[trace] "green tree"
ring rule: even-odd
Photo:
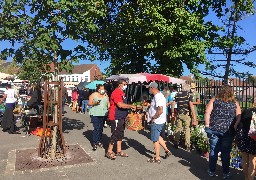
[[[116,1],[105,0],[106,8],[106,16],[97,21],[99,28],[92,44],[100,45],[99,49],[102,59],[111,59],[111,65],[108,69],[110,73],[114,74],[119,73],[127,73],[144,72],[163,73],[176,76],[182,75],[183,69],[183,62],[195,74],[197,71],[196,65],[206,62],[205,50],[211,46],[212,37],[210,35],[217,31],[218,27],[210,22],[205,22],[204,18],[209,14],[209,9],[219,5],[214,1],[208,1],[190,0],[186,1],[178,0],[157,0],[153,1],[139,0],[135,1],[129,0],[125,1],[115,0]]]
[[[11,57],[21,64],[26,63],[25,59],[36,60],[33,64],[35,66],[30,65],[30,68],[36,67],[38,71],[34,72],[40,74],[45,73],[45,67],[41,64],[48,64],[58,60],[59,70],[65,69],[69,71],[73,61],[78,61],[78,59],[84,59],[89,60],[94,58],[94,56],[84,42],[89,38],[88,33],[92,34],[97,28],[94,22],[100,16],[104,15],[104,6],[98,4],[104,4],[100,1],[64,0],[31,1],[33,0],[4,0],[0,2],[0,11],[2,12],[0,15],[0,41],[8,41],[14,46],[11,48],[6,48],[1,51],[1,57]],[[64,42],[71,39],[79,45],[72,49],[68,49],[63,46]]]
[[[256,85],[256,76],[249,76],[248,80],[249,82],[250,83],[254,85]]]
[[[3,73],[9,74],[12,75],[17,75],[19,72],[20,66],[14,61],[13,61],[9,64],[7,65],[9,66],[3,65],[6,63],[0,62],[0,72]]]
[[[100,16],[104,15],[104,10],[103,1],[63,0],[47,0],[43,1],[27,0],[2,0],[0,3],[0,41],[9,41],[15,47],[3,49],[0,56],[5,57],[12,57],[23,66],[23,75],[29,76],[30,75],[34,76],[33,79],[38,79],[47,71],[44,65],[54,62],[55,66],[54,79],[52,80],[56,81],[58,71],[63,69],[70,71],[71,63],[80,59],[90,59],[91,52],[85,43],[91,34],[96,31],[97,27],[95,22]],[[57,126],[53,126],[53,130],[51,144],[51,158],[55,158],[56,154],[57,143],[60,138],[59,132],[57,135]],[[69,39],[71,39],[78,42],[79,45],[72,49],[67,49],[62,45]],[[50,112],[53,116],[53,122],[57,124],[59,120],[57,115],[58,111],[58,106],[55,102],[52,112]],[[57,101],[58,97],[58,88],[54,88],[53,100]],[[15,48],[18,43],[19,47]]]
[[[220,30],[217,35],[215,33],[213,40],[213,48],[209,48],[209,54],[214,56],[208,63],[206,74],[221,78],[227,83],[229,76],[244,77],[248,76],[250,74],[241,72],[242,66],[256,67],[255,62],[251,62],[246,60],[247,55],[256,50],[256,46],[252,46],[247,43],[244,37],[239,34],[238,30],[242,30],[244,27],[239,26],[239,22],[243,21],[247,17],[253,15],[254,11],[254,7],[253,5],[254,1],[250,0],[232,0],[228,1],[223,1],[216,14],[217,18],[221,19],[222,25]],[[220,72],[220,68],[224,68],[224,73]],[[240,67],[236,70],[235,66]],[[219,72],[215,71],[218,70]]]

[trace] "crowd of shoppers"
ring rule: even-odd
[[[242,112],[239,103],[236,99],[231,86],[223,85],[219,90],[217,95],[210,100],[206,107],[204,119],[205,123],[205,129],[210,145],[209,168],[208,173],[211,177],[215,176],[216,166],[218,158],[218,154],[221,153],[223,177],[226,179],[230,177],[230,155],[233,143],[235,138],[238,147],[242,154],[242,164],[245,177],[246,180],[253,180],[256,173],[256,140],[248,135],[252,119],[256,118],[256,105]],[[125,123],[129,108],[135,111],[141,107],[128,104],[125,92],[127,88],[127,82],[119,79],[117,88],[113,91],[109,97],[103,85],[98,85],[95,92],[90,94],[85,88],[79,89],[76,86],[73,90],[65,87],[62,88],[62,113],[64,116],[64,107],[66,103],[71,106],[74,111],[85,114],[90,106],[89,114],[94,128],[92,136],[92,148],[95,152],[98,147],[103,148],[102,136],[104,123],[109,119],[111,130],[111,135],[106,153],[106,157],[114,161],[117,156],[124,157],[128,157],[128,154],[122,150],[122,141],[124,137]],[[160,154],[160,146],[164,149],[166,157],[171,156],[171,151],[167,148],[163,133],[167,122],[170,122],[176,125],[176,129],[174,133],[174,148],[179,148],[179,144],[181,139],[181,133],[185,131],[185,150],[190,152],[190,127],[198,124],[198,106],[201,102],[200,95],[196,90],[196,85],[192,83],[191,85],[183,84],[181,91],[177,91],[177,86],[172,86],[170,90],[167,86],[162,93],[156,82],[151,82],[147,88],[151,97],[151,102],[148,108],[146,120],[150,125],[150,138],[153,144],[156,156],[147,160],[151,163],[161,163]],[[6,101],[6,109],[1,126],[3,130],[12,134],[16,132],[15,122],[13,114],[17,98],[23,96],[28,96],[27,106],[31,108],[37,109],[42,102],[42,89],[35,84],[33,84],[28,88],[21,87],[18,92],[8,84],[3,97],[0,102]],[[115,143],[117,146],[115,154],[113,150]],[[144,103],[149,100],[144,99]]]

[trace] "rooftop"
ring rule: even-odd
[[[73,65],[72,73],[70,73],[64,70],[60,72],[59,71],[59,75],[66,74],[81,74],[91,69],[95,66],[98,66],[95,64],[83,64],[79,65]]]

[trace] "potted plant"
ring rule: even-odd
[[[198,138],[200,135],[200,131],[198,127],[199,126],[195,127],[192,127],[191,130],[191,135],[190,139],[191,145],[191,149],[196,149],[197,151],[198,147],[197,149]]]
[[[209,141],[208,139],[201,130],[199,130],[200,132],[198,136],[197,135],[196,148],[200,154],[201,154],[205,157],[209,157],[209,149],[210,151]]]
[[[209,157],[209,153],[210,149],[209,142],[208,138],[204,138],[203,143],[201,149],[202,147],[202,156],[208,158]]]
[[[169,123],[168,126],[167,131],[168,137],[170,142],[174,142],[174,133],[176,129],[176,125]]]

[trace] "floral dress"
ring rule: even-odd
[[[256,141],[249,137],[248,134],[250,127],[251,120],[252,116],[252,112],[256,112],[256,108],[251,108],[244,111],[243,112],[241,116],[241,121],[239,126],[238,131],[236,138],[238,149],[243,152],[247,152],[246,153],[255,155],[256,153]]]

